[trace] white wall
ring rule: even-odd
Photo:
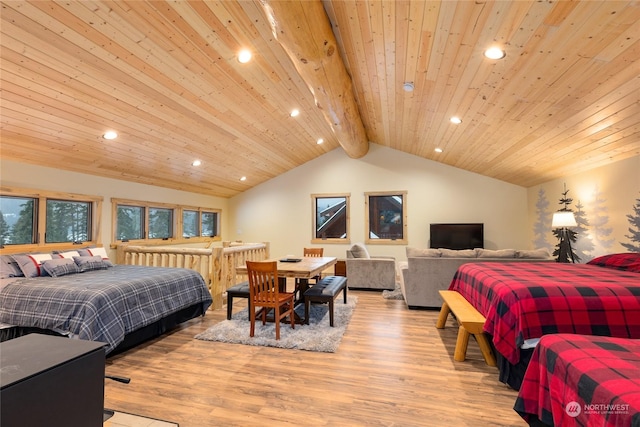
[[[604,167],[597,168],[587,172],[568,176],[529,188],[528,193],[530,222],[528,227],[530,240],[536,239],[536,222],[540,224],[546,238],[548,246],[552,251],[557,242],[551,231],[551,215],[561,207],[559,203],[565,185],[569,191],[567,196],[573,199],[573,203],[568,207],[576,213],[581,212],[577,219],[579,225],[578,240],[574,246],[578,255],[582,258],[580,262],[585,262],[597,256],[609,253],[625,252],[629,251],[619,243],[631,243],[625,234],[629,234],[630,224],[626,215],[634,215],[633,208],[640,196],[640,155],[632,158],[616,162]],[[548,208],[543,210],[536,209],[542,197],[548,201]]]
[[[377,145],[371,144],[370,152],[362,159],[351,159],[339,148],[231,199],[220,198],[19,163],[0,159],[0,181],[1,185],[104,196],[102,233],[104,245],[111,244],[111,197],[209,207],[222,210],[222,240],[271,241],[273,256],[301,253],[302,247],[311,246],[312,228],[312,207],[310,195],[317,193],[351,193],[351,242],[363,242],[365,234],[364,191],[407,191],[409,246],[428,247],[429,222],[483,222],[485,226],[485,248],[534,248],[534,223],[540,219],[536,207],[541,189],[550,204],[544,216],[547,246],[551,250],[556,243],[551,232],[550,222],[565,182],[575,203],[583,203],[586,218],[593,224],[595,219],[606,217],[601,229],[612,228],[611,235],[603,238],[615,240],[611,247],[598,244],[589,256],[626,251],[619,243],[624,240],[630,225],[627,218],[640,195],[640,156],[587,172],[567,177],[527,189]],[[370,245],[371,254],[395,256],[399,259],[405,259],[405,247],[400,245]],[[344,257],[347,245],[325,244],[327,255]],[[596,204],[594,192],[597,188],[602,202]]]
[[[369,153],[361,159],[351,159],[339,148],[271,180],[230,199],[230,225],[231,240],[256,241],[271,241],[271,255],[301,254],[303,246],[311,246],[312,230],[312,209],[311,194],[328,193],[351,193],[350,220],[350,235],[352,243],[365,241],[365,229],[364,192],[383,191],[407,191],[408,227],[408,246],[428,247],[429,224],[439,222],[481,222],[485,224],[485,247],[494,249],[501,248],[528,249],[527,192],[524,188],[452,167],[371,143]],[[405,260],[405,245],[369,245],[371,255],[388,255]],[[345,258],[345,251],[350,245],[324,243],[325,254]]]
[[[3,186],[8,186],[41,190],[56,191],[103,197],[102,222],[101,232],[103,245],[107,247],[112,243],[111,198],[118,198],[203,207],[222,210],[221,222],[222,234],[222,240],[228,240],[224,232],[229,229],[228,199],[140,184],[60,170],[52,168],[42,167],[0,159],[0,181]]]

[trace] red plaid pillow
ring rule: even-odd
[[[640,273],[640,253],[618,253],[616,254],[611,254],[598,257],[586,263],[587,264],[626,271],[636,272]]]

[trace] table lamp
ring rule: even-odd
[[[553,214],[552,227],[555,229],[559,228],[560,230],[559,234],[560,238],[559,252],[558,259],[562,259],[563,252],[568,254],[574,264],[575,261],[572,249],[570,237],[568,231],[568,227],[573,227],[578,226],[573,212],[569,211],[558,211]]]

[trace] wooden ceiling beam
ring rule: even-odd
[[[316,105],[321,111],[346,154],[352,158],[360,158],[368,152],[369,143],[353,92],[351,79],[342,60],[332,28],[321,1],[281,1],[261,0],[264,12],[270,24],[274,36],[284,49],[314,97]]]

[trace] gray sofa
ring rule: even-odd
[[[351,248],[346,251],[346,258],[345,262],[349,288],[362,289],[389,290],[393,290],[397,281],[396,268],[396,262],[394,257],[386,256],[371,256],[364,245],[360,244],[354,244]]]
[[[448,289],[456,271],[461,265],[471,262],[508,262],[555,261],[550,255],[546,249],[530,250],[515,250],[511,249],[497,250],[478,249],[462,250],[436,249],[422,249],[406,247],[407,261],[398,263],[399,277],[399,283],[405,302],[409,308],[441,308],[442,301],[438,291]]]

